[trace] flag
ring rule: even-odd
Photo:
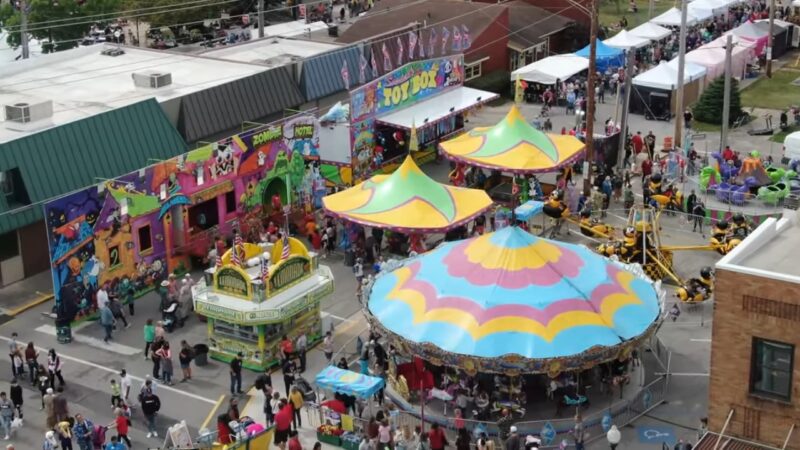
[[[260,277],[263,281],[266,284],[269,276],[269,271],[267,258],[266,258],[262,256],[260,259],[261,264],[260,267]]]
[[[461,35],[459,31],[459,27],[457,26],[453,26],[453,30],[452,34],[453,38],[453,42],[452,47],[454,52],[460,52],[462,47],[461,39]]]
[[[383,63],[383,67],[385,72],[388,72],[392,70],[392,66],[391,59],[388,48],[387,49],[386,43],[382,43]]]
[[[450,33],[448,28],[443,26],[442,30],[441,43],[441,54],[446,56],[447,52],[447,42],[450,36]]]
[[[282,244],[283,246],[281,256],[281,260],[283,260],[287,259],[290,255],[290,245],[288,235],[288,233],[285,233],[283,239]]]
[[[373,78],[377,78],[379,74],[378,67],[378,66],[374,52],[374,48],[371,48],[371,52],[370,61],[371,65],[372,75]]]
[[[466,25],[462,25],[462,50],[466,50],[470,48],[471,46],[471,40],[469,32],[469,30]]]
[[[350,79],[348,66],[346,58],[345,60],[344,58],[343,63],[341,70],[341,74],[342,80],[344,84],[345,90],[349,90],[350,86]]]
[[[409,143],[409,152],[419,151],[419,145],[417,133],[417,130],[415,126],[415,122],[412,117],[412,123],[410,132]]]
[[[424,59],[426,55],[425,56],[424,43],[424,36],[422,32],[421,31],[418,37],[419,43],[418,48],[419,46],[419,58]]]
[[[241,235],[237,233],[234,239],[234,243],[231,254],[231,263],[236,266],[242,266],[243,262],[240,257],[239,251],[243,246]]]
[[[437,39],[437,33],[434,27],[430,29],[429,39],[428,52],[427,51],[428,57],[434,57],[435,55],[435,46]]]
[[[397,62],[397,66],[400,67],[403,63],[404,50],[404,46],[402,40],[400,36],[398,36],[396,40],[398,51]]]
[[[359,70],[359,84],[364,84],[366,81],[366,69],[368,65],[368,61],[366,59],[363,54],[360,55]]]
[[[415,52],[415,48],[418,40],[417,34],[413,31],[409,31],[408,34],[409,48],[408,53],[408,57],[409,61],[414,59]]]

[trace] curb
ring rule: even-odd
[[[31,300],[31,301],[16,308],[10,309],[6,311],[6,315],[13,317],[42,304],[55,298],[53,293],[48,294],[41,294],[38,298]]]

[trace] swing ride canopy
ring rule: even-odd
[[[378,175],[349,189],[324,197],[323,204],[326,211],[337,217],[367,226],[394,230],[406,233],[415,232],[434,232],[447,230],[468,222],[492,206],[492,201],[484,190],[454,187],[436,182],[423,173],[409,155],[399,168],[390,175]]]
[[[517,107],[513,106],[505,118],[495,126],[476,128],[438,145],[448,158],[463,163],[489,169],[525,174],[552,172],[560,168],[571,164],[582,156],[585,144],[577,138],[569,135],[547,134],[527,123]]]
[[[661,311],[658,288],[647,278],[601,256],[582,246],[539,238],[516,227],[508,227],[496,232],[465,240],[447,243],[426,254],[406,260],[397,269],[380,275],[369,289],[367,315],[372,325],[388,338],[401,353],[416,355],[435,364],[461,367],[469,372],[524,373],[554,373],[585,368],[623,356],[654,331]]]
[[[385,383],[383,379],[379,377],[370,376],[332,366],[328,366],[317,374],[315,381],[317,387],[337,392],[355,396],[359,398],[368,398],[383,388]]]

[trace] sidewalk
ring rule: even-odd
[[[53,291],[52,276],[50,271],[45,271],[4,287],[0,287],[0,313],[11,318],[29,309],[53,299]],[[2,320],[0,317],[0,324]]]

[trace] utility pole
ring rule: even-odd
[[[622,173],[624,172],[625,154],[625,146],[627,138],[628,118],[629,104],[632,87],[632,83],[633,67],[635,63],[635,48],[629,48],[627,51],[627,62],[625,70],[625,76],[624,97],[622,107],[622,114],[620,123],[621,135],[618,151],[617,160],[617,169]]]
[[[679,45],[678,66],[676,103],[675,125],[673,143],[673,148],[678,149],[682,147],[682,124],[684,108],[684,82],[685,60],[686,47],[687,21],[687,0],[682,0],[681,5],[681,23],[679,37]]]
[[[771,78],[772,74],[772,50],[773,46],[774,18],[775,0],[770,0],[769,11],[769,30],[767,46],[766,51],[766,73],[767,77]]]
[[[21,0],[20,3],[21,13],[20,34],[22,50],[22,59],[29,59],[29,52],[28,29],[28,18],[29,8],[27,0]]]
[[[726,147],[727,143],[730,116],[730,98],[732,63],[732,53],[733,43],[732,36],[730,33],[727,37],[725,62],[724,83],[723,108],[722,115],[722,122],[720,146],[720,151]]]
[[[257,6],[258,26],[258,34],[259,38],[264,38],[264,0],[258,0]]]
[[[654,11],[654,6],[655,0],[649,0],[648,9],[648,19],[652,19]]]
[[[594,160],[593,133],[595,114],[596,50],[596,45],[598,30],[598,17],[597,4],[599,0],[591,0],[590,7],[590,47],[589,62],[587,82],[587,109],[585,117],[586,122],[585,145],[584,178],[584,195],[589,196],[591,191],[592,181],[593,176],[592,169]]]

